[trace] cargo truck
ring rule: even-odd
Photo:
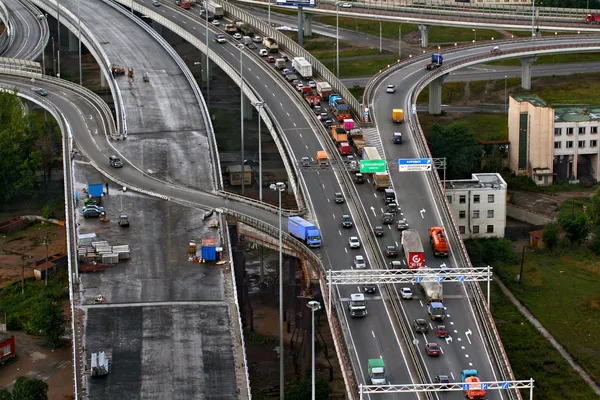
[[[285,59],[281,58],[277,58],[275,61],[275,67],[281,70],[282,69],[286,68],[286,63]]]
[[[404,121],[404,114],[402,109],[393,109],[392,112],[392,118],[393,122],[398,123],[400,123]]]
[[[332,93],[332,88],[329,84],[328,82],[317,82],[316,87],[317,92],[323,99],[324,100],[328,101],[329,97]]]
[[[367,311],[366,302],[364,296],[361,292],[357,294],[350,294],[350,301],[348,305],[349,311],[351,317],[361,317],[367,315]]]
[[[420,237],[417,231],[412,229],[408,229],[403,231],[402,232],[402,238],[401,236],[402,245],[407,264],[410,269],[414,269],[424,267],[424,253]]]
[[[420,285],[425,297],[428,304],[432,302],[443,302],[443,288],[442,283],[436,282],[421,282]]]
[[[328,156],[326,152],[322,150],[321,150],[317,152],[317,164],[321,166],[328,166],[329,164],[329,160]]]
[[[379,172],[381,173],[376,173],[373,175],[373,179],[374,185],[376,190],[381,191],[388,189],[391,185],[390,177],[388,172]]]
[[[480,380],[478,376],[478,371],[473,369],[463,370],[461,376],[461,381],[468,385],[468,389],[464,392],[467,399],[472,400],[483,400],[485,397],[485,390],[481,388]]]
[[[600,15],[598,15],[591,13],[593,14],[588,14],[585,19],[585,23],[588,24],[596,24],[600,23]]]
[[[430,238],[430,242],[433,250],[436,257],[448,257],[449,246],[445,234],[443,227],[431,227],[429,232]]]
[[[222,19],[224,15],[224,12],[222,6],[215,4],[214,3],[205,1],[204,4],[204,8],[207,9],[210,14],[212,14],[214,19]]]
[[[191,7],[190,1],[183,0],[181,3],[181,7],[184,9],[189,10]]]
[[[434,53],[433,55],[432,53],[431,63],[426,66],[427,71],[428,70],[434,70],[442,66],[443,64],[443,57],[442,55],[438,53]]]
[[[225,32],[232,35],[236,33],[237,33],[238,29],[236,25],[234,24],[226,24],[225,27]]]
[[[298,74],[307,79],[312,77],[312,65],[303,57],[295,57],[292,61],[292,67]]]
[[[428,304],[428,312],[432,320],[443,320],[445,317],[445,310],[444,306],[442,302],[435,302],[433,301]],[[441,283],[440,286],[441,288]]]
[[[348,105],[342,97],[338,95],[330,95],[329,100],[330,109],[340,123],[341,121],[350,117],[350,113]]]
[[[275,39],[267,37],[263,39],[263,47],[272,53],[277,53],[279,50],[278,44]]]
[[[362,132],[360,128],[355,128],[350,131],[350,140],[356,151],[359,156],[362,156],[365,145],[365,143]]]
[[[293,236],[301,240],[306,243],[310,247],[320,247],[322,243],[321,236],[319,229],[312,223],[303,219],[303,218],[296,216],[288,218],[288,233]]]
[[[331,130],[331,135],[333,140],[336,145],[338,145],[343,142],[347,142],[348,140],[347,133],[342,126],[338,125],[332,125]]]
[[[375,359],[368,359],[368,372],[370,380],[372,385],[382,385],[387,383],[386,379],[385,370],[385,365],[383,360],[379,358]]]

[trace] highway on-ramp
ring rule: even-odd
[[[18,0],[3,0],[12,21],[13,34],[13,42],[1,56],[7,58],[11,58],[31,60],[39,56],[48,38],[48,27],[45,18],[38,18],[38,14],[34,13],[31,7],[26,6]]]

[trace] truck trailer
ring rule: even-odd
[[[432,302],[443,302],[443,288],[442,283],[436,282],[420,282],[421,289],[425,296],[426,300],[428,304]]]
[[[348,140],[347,133],[345,129],[342,126],[338,125],[332,125],[331,130],[331,135],[333,140],[336,145],[338,145],[343,142],[347,142]]]
[[[386,379],[385,370],[385,366],[384,362],[380,357],[375,359],[368,359],[368,372],[370,380],[372,385],[382,385],[387,383]]]
[[[267,37],[263,39],[263,47],[272,53],[277,53],[279,50],[278,44],[275,39]]]
[[[295,57],[292,61],[292,68],[300,75],[304,78],[308,79],[308,78],[312,77],[312,65],[303,57]]]
[[[350,301],[348,305],[349,311],[351,317],[361,317],[367,315],[367,311],[366,302],[364,296],[361,292],[357,294],[350,294]]]
[[[310,247],[320,247],[322,243],[321,236],[319,229],[312,223],[303,219],[303,218],[296,216],[288,218],[288,233],[293,236],[301,240],[306,243]]]
[[[316,87],[317,92],[323,99],[324,100],[328,101],[329,97],[332,93],[332,88],[328,82],[317,82]]]
[[[212,14],[214,19],[222,19],[224,15],[224,11],[222,6],[215,4],[211,2],[204,1],[204,8],[207,9],[210,14]]]
[[[417,231],[412,229],[409,229],[402,231],[402,245],[407,264],[410,269],[414,269],[424,267],[424,253],[422,243],[419,235]]]
[[[433,250],[436,257],[448,257],[449,246],[445,234],[443,227],[431,227],[429,232],[430,238],[430,242]]]

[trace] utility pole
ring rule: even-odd
[[[526,249],[526,246],[524,246],[522,250],[522,255],[520,267],[519,282],[519,284],[522,284],[523,276],[524,261]]]
[[[24,295],[24,272],[26,256],[25,255],[25,248],[23,247],[21,251],[22,268],[21,269],[21,279],[22,295]]]

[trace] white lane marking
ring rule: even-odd
[[[340,230],[338,230],[339,235],[341,236],[342,234]]]
[[[345,247],[345,252],[348,253],[348,249],[346,248]]]
[[[295,123],[292,124],[296,127],[297,127],[297,124]]]
[[[394,244],[395,242],[396,247],[399,247],[398,243],[395,241]]]
[[[374,331],[372,331],[372,334],[373,338],[376,338]]]

